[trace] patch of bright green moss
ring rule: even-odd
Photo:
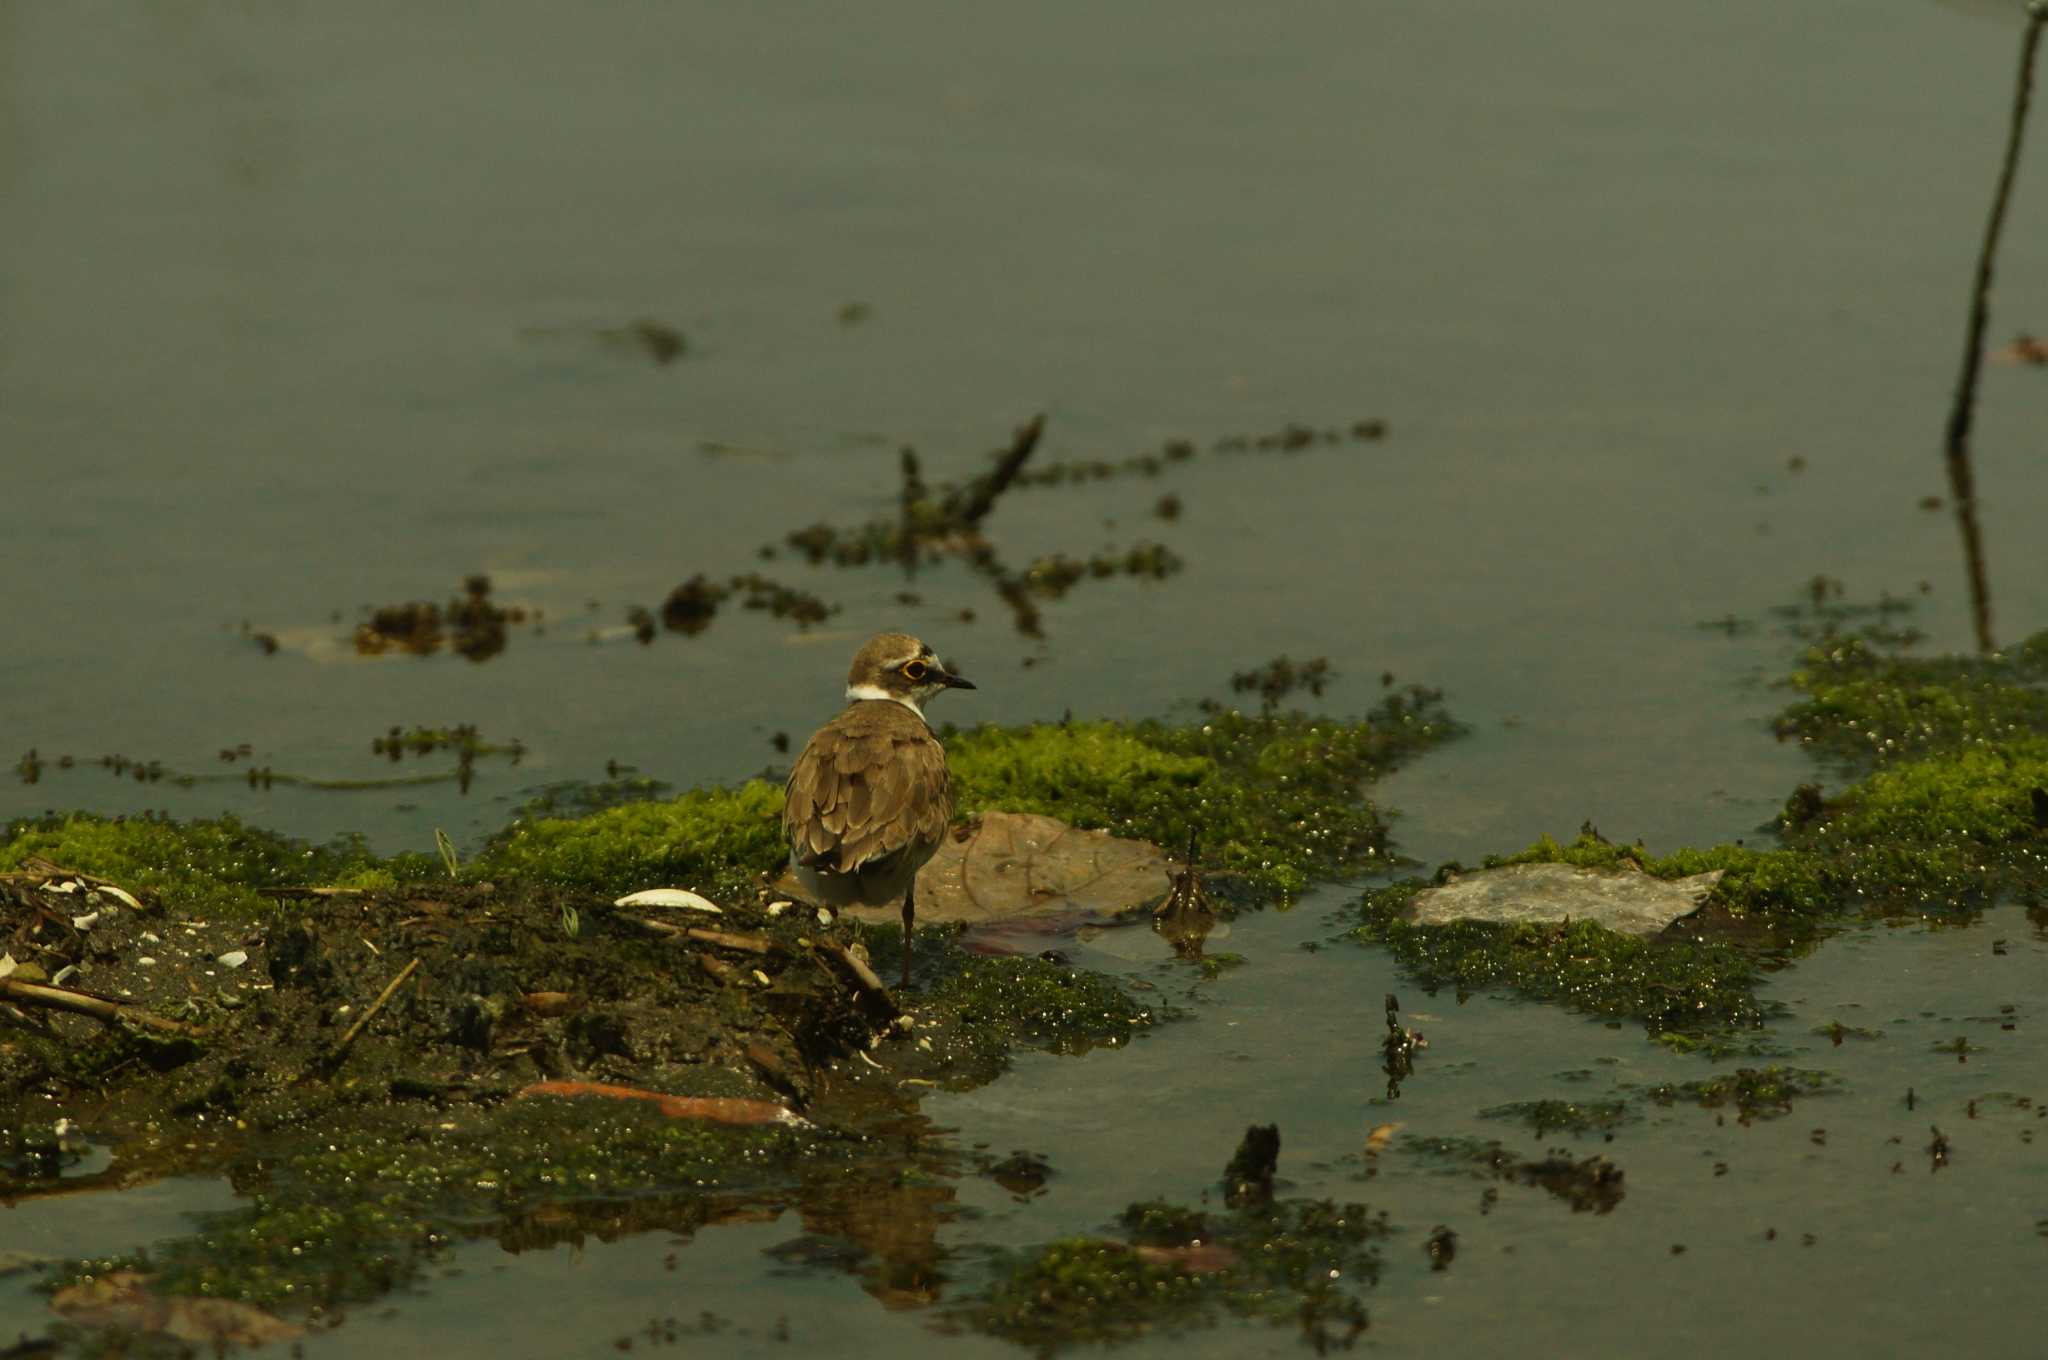
[[[1598,1014],[1641,1020],[1653,1030],[1693,1031],[1753,1028],[1762,1022],[1763,1008],[1753,993],[1759,969],[1747,955],[1728,945],[1690,941],[1645,940],[1584,922],[1549,925],[1467,921],[1427,927],[1403,919],[1409,900],[1426,885],[1418,879],[1368,892],[1363,903],[1364,922],[1353,931],[1357,938],[1383,944],[1428,988],[1451,986],[1461,993],[1503,985],[1529,996]]]
[[[1187,724],[1078,722],[1010,728],[987,726],[947,735],[949,757],[963,813],[992,809],[1040,814],[1179,850],[1195,832],[1203,865],[1241,876],[1260,894],[1283,897],[1299,892],[1315,879],[1377,865],[1386,852],[1386,827],[1363,793],[1364,785],[1419,751],[1458,731],[1428,691],[1392,696],[1362,722],[1317,719],[1298,713],[1255,716],[1220,710]]]
[[[1830,639],[1807,650],[1788,682],[1807,697],[1785,710],[1776,722],[1777,733],[1837,758],[1878,763],[1937,750],[2002,743],[2022,735],[2048,731],[2048,634],[2044,631],[1998,658],[1891,656],[1859,639]]]
[[[1367,1324],[1362,1295],[1377,1280],[1379,1257],[1375,1243],[1389,1232],[1384,1218],[1359,1205],[1316,1201],[1288,1201],[1231,1214],[1211,1214],[1160,1203],[1133,1204],[1120,1218],[1129,1241],[1095,1237],[1063,1238],[1016,1260],[1008,1274],[953,1314],[970,1328],[1046,1352],[1080,1343],[1110,1343],[1207,1326],[1227,1315],[1300,1325],[1310,1341],[1346,1346]]]
[[[71,870],[106,878],[171,910],[193,915],[230,910],[252,911],[266,905],[255,888],[332,882],[371,863],[359,842],[345,840],[319,848],[247,826],[231,816],[208,820],[176,821],[151,815],[117,818],[72,814],[12,822],[0,847],[0,871],[18,868],[30,857],[39,857]]]
[[[672,800],[624,804],[578,818],[545,817],[516,821],[463,870],[467,877],[536,881],[613,894],[658,885],[688,887],[713,897],[742,895],[750,891],[758,874],[776,870],[788,857],[780,822],[782,790],[764,781],[755,779],[736,789],[694,789]]]
[[[2048,787],[2048,736],[2029,734],[2004,740],[1994,747],[1973,745],[1916,760],[1888,764],[1852,788],[1810,831],[1793,836],[1793,844],[1819,851],[1844,842],[1910,841],[1925,846],[1973,847],[1989,853],[2044,839],[2034,811],[2033,790]]]

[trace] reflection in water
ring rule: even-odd
[[[1974,421],[1978,382],[1985,355],[1994,268],[2015,178],[2033,86],[2035,62],[2044,26],[2048,26],[2048,6],[2033,4],[2028,11],[2002,164],[1976,267],[1961,370],[1947,424],[1945,450],[1947,469],[1963,550],[1978,650],[1987,656],[1994,651],[1990,595],[1971,459],[1970,437]]]
[[[942,1169],[939,1158],[916,1152],[914,1144],[902,1161],[871,1163],[807,1184],[798,1205],[807,1231],[818,1236],[843,1239],[860,1250],[844,1261],[844,1268],[861,1277],[863,1290],[891,1309],[925,1308],[936,1301],[947,1278],[940,1268],[945,1255],[936,1240],[940,1225],[951,1217],[956,1193],[950,1170]]]
[[[1153,931],[1170,944],[1180,958],[1195,960],[1202,958],[1205,943],[1217,924],[1217,912],[1203,886],[1198,854],[1198,832],[1191,829],[1185,867],[1173,875],[1170,890],[1153,910]]]

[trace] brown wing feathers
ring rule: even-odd
[[[891,704],[870,701],[856,704],[819,731],[800,756],[786,786],[784,827],[800,861],[844,873],[911,845],[936,845],[951,818],[952,800],[942,747],[916,716]]]

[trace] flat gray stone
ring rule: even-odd
[[[1462,920],[1502,923],[1553,923],[1590,921],[1617,932],[1645,936],[1658,934],[1674,921],[1696,911],[1723,871],[1716,870],[1677,880],[1660,879],[1636,869],[1600,870],[1555,863],[1513,865],[1467,873],[1418,894],[1411,907],[1417,924],[1440,925]]]

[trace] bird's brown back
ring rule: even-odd
[[[798,860],[843,874],[909,846],[925,851],[941,842],[955,806],[943,748],[919,714],[894,701],[867,700],[853,703],[813,735],[794,766],[785,789],[784,830]]]

